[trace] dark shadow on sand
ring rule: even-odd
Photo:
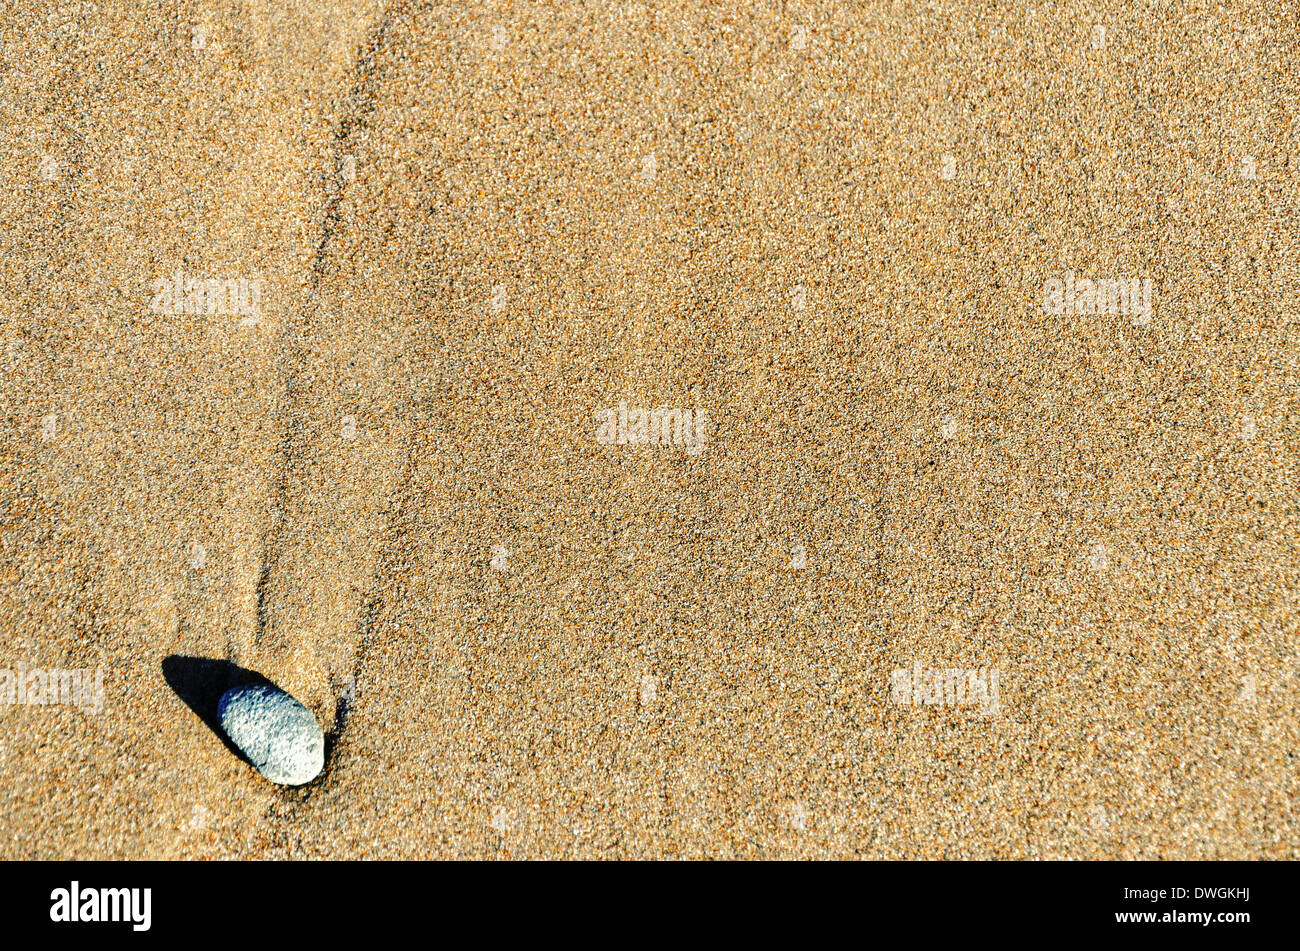
[[[219,698],[231,687],[255,684],[277,686],[262,675],[224,660],[170,654],[161,664],[164,677],[177,696],[220,738],[230,752],[242,761],[248,763],[247,758],[229,739],[221,726],[217,711]]]
[[[233,755],[253,769],[251,762],[230,740],[222,728],[218,714],[218,702],[226,690],[236,686],[261,685],[282,689],[263,675],[225,660],[170,654],[161,664],[164,677],[175,693],[222,742]],[[325,767],[316,779],[299,787],[278,787],[284,794],[310,795],[311,788],[321,783],[328,774],[332,761],[332,754],[348,712],[348,700],[341,696],[336,702],[336,728],[325,735]]]

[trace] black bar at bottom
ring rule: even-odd
[[[53,934],[190,937],[336,942],[412,928],[418,935],[432,924],[488,928],[497,938],[517,927],[529,938],[595,936],[612,921],[623,920],[624,938],[642,932],[671,940],[687,920],[694,938],[797,926],[815,933],[846,927],[863,939],[897,932],[926,943],[987,937],[1041,939],[1045,937],[1167,939],[1175,944],[1231,941],[1294,932],[1291,910],[1295,867],[1287,863],[1219,862],[740,864],[571,864],[323,863],[38,862],[4,864],[0,911],[8,924]]]

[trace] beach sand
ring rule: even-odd
[[[102,670],[103,705],[0,703],[0,858],[596,857],[1300,858],[1297,420],[1297,4],[842,4],[428,4],[355,2],[9,5],[0,26],[0,668]],[[304,701],[330,734],[326,771],[308,787],[276,788],[234,756],[203,715],[231,665],[262,673]],[[600,412],[621,406],[703,411],[703,445],[611,445],[597,437]],[[997,702],[901,703],[896,685],[918,667],[997,676]],[[164,298],[175,274],[239,286],[214,312],[175,313]],[[1083,307],[1081,280],[1149,281],[1150,307]],[[1074,307],[1054,313],[1046,289],[1068,277]]]

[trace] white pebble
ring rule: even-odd
[[[290,695],[270,685],[248,685],[231,688],[219,700],[218,715],[225,733],[266,779],[282,785],[299,785],[309,782],[319,774],[324,764],[324,737],[321,728],[309,710]]]

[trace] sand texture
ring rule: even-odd
[[[1300,858],[1300,416],[1296,402],[1300,273],[1300,3],[426,3],[226,2],[13,3],[0,8],[0,669],[100,671],[103,703],[0,701],[0,858],[697,857]],[[306,703],[329,735],[323,775],[300,789],[269,785],[212,730],[211,694],[253,670]],[[934,691],[928,670],[968,672],[966,693]],[[661,444],[632,445],[652,408]],[[186,308],[190,280],[224,287]]]

